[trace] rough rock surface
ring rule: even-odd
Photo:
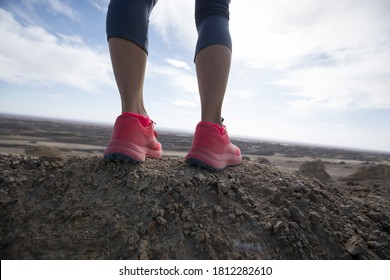
[[[326,168],[324,162],[320,159],[318,159],[314,161],[307,161],[302,164],[299,168],[299,171],[304,175],[310,177],[316,178],[322,181],[332,181],[332,179],[330,175],[326,172]]]
[[[61,149],[57,148],[58,147],[44,146],[40,145],[38,146],[32,147],[26,150],[25,153],[28,154],[26,155],[37,156],[56,157],[61,156],[62,152]]]
[[[386,164],[375,164],[377,165],[364,166],[360,167],[357,172],[344,179],[346,180],[357,180],[378,179],[390,179],[390,166]]]
[[[244,161],[241,166],[218,172],[212,172],[188,166],[179,158],[164,158],[160,160],[150,160],[138,165],[104,162],[100,156],[39,157],[5,154],[0,156],[0,259],[390,259],[390,221],[389,188],[383,185],[358,196],[352,186],[345,190],[332,184],[326,184],[316,179],[304,177],[301,173],[253,161]]]

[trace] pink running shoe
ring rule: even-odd
[[[231,143],[225,127],[210,122],[200,121],[196,128],[192,145],[190,150],[185,159],[188,164],[211,170],[219,170],[224,168],[227,166],[232,166],[241,164],[242,160],[240,149],[238,147]]]
[[[154,130],[154,123],[147,117],[133,113],[126,112],[117,117],[110,142],[104,152],[104,159],[109,160],[129,162],[136,163],[144,161],[146,157],[155,158],[162,158],[162,145],[156,140],[157,134]]]

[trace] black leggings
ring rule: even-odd
[[[106,26],[107,38],[116,37],[128,40],[134,43],[143,49],[148,54],[148,34],[149,18],[154,6],[158,0],[111,0],[108,9]],[[195,56],[203,49],[209,46],[218,44],[226,46],[231,50],[232,46],[231,38],[229,28],[229,8],[230,0],[196,0],[195,5],[195,20],[198,33],[198,38],[195,52]]]

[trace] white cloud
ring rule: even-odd
[[[54,14],[57,16],[63,16],[73,21],[79,22],[84,19],[80,16],[80,11],[72,7],[65,3],[70,1],[48,0],[22,0],[20,1],[8,1],[7,6],[8,10],[11,11],[14,16],[24,24],[44,26],[48,27],[50,23],[47,22],[41,14],[47,13]]]
[[[252,91],[241,89],[231,89],[229,92],[231,96],[234,96],[235,98],[244,99],[250,99],[254,97],[255,95],[256,94]]]
[[[65,3],[63,1],[55,0],[45,0],[44,2],[54,11],[59,14],[61,14],[68,17],[73,20],[78,20],[78,13],[73,9]]]
[[[347,54],[363,47],[369,47],[384,38],[385,31],[390,31],[387,22],[388,15],[382,7],[387,1],[359,1],[346,0],[342,1],[332,0],[324,2],[306,0],[295,2],[286,0],[268,1],[257,1],[243,0],[241,1],[233,1],[231,5],[231,29],[234,46],[234,59],[245,61],[249,66],[259,68],[271,68],[285,70],[300,63],[303,58],[319,52],[331,55],[336,51],[342,50]]]
[[[383,52],[379,51],[372,53],[367,52],[365,57],[349,62],[345,65],[338,65],[330,67],[315,67],[293,70],[285,74],[285,78],[279,80],[279,83],[293,90],[292,94],[297,98],[290,102],[291,108],[305,114],[315,112],[319,110],[335,110],[357,108],[390,108],[390,83],[386,77],[390,77],[390,68],[386,62],[390,60],[390,51]]]
[[[64,96],[59,94],[48,94],[47,96],[51,99],[58,101],[60,101],[64,99]]]
[[[177,64],[175,67],[157,64],[149,61],[147,71],[147,75],[150,76],[157,74],[161,77],[166,77],[164,80],[170,84],[174,88],[181,92],[193,93],[197,93],[198,89],[196,77],[192,72],[183,69],[183,67],[177,67]]]
[[[108,54],[104,54],[98,53],[86,45],[81,38],[77,36],[55,35],[38,26],[31,25],[27,26],[23,26],[15,20],[12,14],[0,8],[0,20],[2,23],[0,27],[0,36],[2,39],[0,46],[0,79],[9,83],[30,85],[34,84],[53,85],[59,85],[81,89],[85,91],[93,91],[103,87],[113,87],[113,80],[111,76],[111,66],[109,60]]]
[[[233,58],[238,66],[252,71],[257,71],[259,78],[266,71],[274,71],[272,79],[275,84],[283,86],[286,92],[292,92],[290,104],[291,108],[304,114],[312,113],[318,110],[342,110],[359,107],[390,108],[390,63],[390,36],[390,27],[388,20],[390,15],[389,2],[385,0],[366,1],[362,0],[340,0],[318,1],[304,0],[297,2],[286,0],[265,1],[253,0],[241,0],[231,2],[231,18],[230,25],[233,41]],[[178,38],[185,39],[193,45],[196,40],[196,34],[192,28],[193,22],[193,10],[188,1],[167,0],[158,4],[153,22],[168,43]],[[239,80],[230,85],[240,92]]]
[[[94,7],[100,11],[101,11],[105,13],[106,13],[108,9],[108,5],[110,1],[108,0],[89,0],[89,1],[93,7]]]
[[[191,67],[185,62],[180,60],[174,59],[166,59],[166,62],[170,64],[172,66],[177,68],[181,68],[185,70],[191,70]]]
[[[197,80],[196,76],[189,65],[183,61],[175,59],[166,59],[164,64],[159,64],[150,60],[148,64],[146,76],[147,77],[146,86],[153,83],[158,84],[159,94],[157,98],[161,98],[161,94],[169,94],[165,97],[165,100],[170,100],[168,106],[172,104],[173,106],[183,107],[184,110],[192,110],[190,109],[199,107],[199,100]]]
[[[272,79],[274,84],[281,85],[286,91],[291,93],[289,104],[294,113],[305,116],[322,111],[345,110],[356,108],[390,108],[390,82],[388,78],[390,74],[390,37],[384,34],[390,34],[390,27],[388,23],[390,9],[387,1],[354,1],[350,0],[321,2],[317,1],[305,1],[293,2],[285,0],[273,1],[232,1],[231,30],[234,44],[233,49],[233,58],[244,68],[258,69],[259,77],[267,71],[273,71]]]
[[[194,17],[194,1],[163,0],[165,1],[158,1],[154,9],[150,19],[150,24],[161,36],[167,44],[178,43],[183,46],[188,50],[194,50],[197,36]]]
[[[176,99],[173,104],[174,105],[182,107],[199,107],[199,102],[194,101],[186,99]]]

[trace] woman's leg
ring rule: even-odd
[[[143,90],[147,56],[146,52],[134,43],[120,38],[109,38],[109,44],[110,54],[114,73],[117,85],[121,98],[122,112],[131,112],[147,116],[143,101]]]
[[[143,90],[148,48],[148,27],[150,14],[157,0],[111,0],[107,14],[107,36],[109,43],[110,54],[116,82],[120,93],[122,106],[122,112],[131,112],[146,115],[143,100]]]
[[[231,54],[232,44],[229,29],[229,8],[230,0],[217,1],[203,0],[197,0],[195,8],[195,17],[198,34],[198,41],[196,47],[195,60],[201,104],[201,117],[202,121],[207,121],[221,125],[221,113],[223,101],[228,81],[231,62]]]
[[[222,125],[221,120],[221,113],[223,101],[227,85],[229,75],[231,60],[231,50],[222,45],[213,45],[200,51],[196,58],[196,67],[199,91],[201,102],[201,120],[210,122]]]
[[[111,139],[104,152],[104,159],[109,160],[131,162],[143,162],[147,157],[156,158],[161,158],[162,154],[162,149],[161,144],[157,141],[153,123],[149,118],[144,107],[143,98],[143,90],[147,56],[147,47],[149,16],[157,0],[111,0],[107,15],[107,36],[109,43],[110,54],[114,73],[121,99],[122,109],[122,114],[116,119]]]
[[[186,157],[186,163],[208,169],[221,169],[227,166],[231,166],[240,164],[242,160],[240,149],[231,142],[224,126],[222,126],[221,114],[221,110],[229,76],[231,60],[231,50],[232,46],[229,29],[229,6],[230,0],[220,0],[216,1],[208,0],[196,0],[195,16],[198,33],[198,39],[196,50],[195,60],[201,104],[201,119],[196,128],[191,148]]]

